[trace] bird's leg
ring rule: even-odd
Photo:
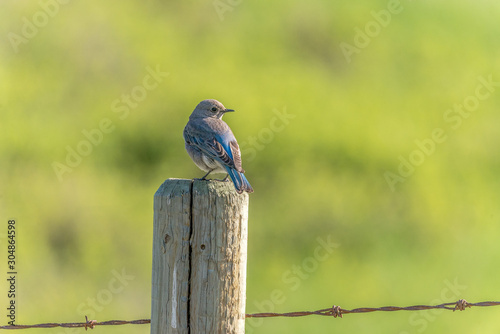
[[[202,180],[206,180],[206,177],[213,171],[211,170],[207,172],[201,179]]]
[[[218,181],[224,182],[228,181],[229,174],[228,173],[224,179],[215,179]]]
[[[207,180],[206,177],[214,170],[212,170],[208,171],[202,178],[194,178],[194,180]]]

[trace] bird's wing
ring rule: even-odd
[[[232,153],[234,164],[236,168],[239,172],[243,173],[245,172],[242,167],[242,163],[240,149],[238,144],[235,139],[234,141],[229,141],[230,149],[230,150]]]
[[[240,172],[244,173],[242,166],[240,150],[236,140],[233,134],[229,131],[222,135],[217,134],[215,137],[218,145],[222,146],[227,155],[231,160],[231,164],[226,164],[235,169]]]
[[[210,157],[219,161],[222,165],[237,169],[235,165],[235,160],[233,160],[233,152],[231,149],[235,144],[238,149],[237,160],[241,166],[241,158],[239,154],[239,149],[236,141],[232,142],[227,140],[233,137],[231,133],[226,133],[221,135],[216,133],[207,134],[207,132],[199,133],[192,128],[186,130],[184,133],[184,138],[187,143],[196,147]]]

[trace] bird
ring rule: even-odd
[[[226,181],[229,175],[233,183],[236,191],[240,194],[244,192],[251,193],[254,191],[252,187],[244,175],[245,171],[242,167],[241,152],[236,139],[230,128],[221,118],[228,112],[234,112],[234,110],[226,108],[221,102],[213,99],[206,99],[199,103],[190,115],[189,120],[184,129],[183,134],[186,151],[196,165],[196,166],[207,173],[200,179],[204,181],[210,173],[227,173],[226,177],[222,181]]]

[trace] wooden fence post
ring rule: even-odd
[[[248,205],[248,194],[237,194],[232,182],[168,179],[160,187],[154,195],[154,215],[151,334],[180,333],[227,333],[244,334],[245,321]]]

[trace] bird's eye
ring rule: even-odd
[[[211,110],[212,112],[216,112],[217,110],[217,108],[216,107],[212,107]]]

